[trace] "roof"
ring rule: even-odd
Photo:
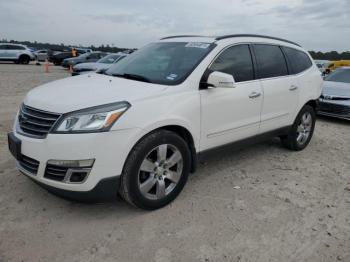
[[[233,34],[231,35],[216,36],[210,37],[210,36],[190,35],[178,35],[161,38],[161,40],[164,40],[176,38],[208,38],[217,41],[230,38],[243,37],[250,37],[263,38],[267,39],[276,40],[284,42],[295,45],[300,47],[300,45],[294,42],[281,38],[274,37],[270,36],[253,34]]]

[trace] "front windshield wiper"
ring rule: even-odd
[[[125,74],[112,74],[112,76],[126,78],[126,79],[130,79],[144,82],[152,83],[153,82],[149,79],[143,76],[135,74],[123,73]]]
[[[95,72],[98,74],[102,74],[109,75],[107,74],[106,73],[107,69],[100,69]]]

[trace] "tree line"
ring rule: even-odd
[[[70,50],[73,46],[62,44],[41,43],[36,41],[33,42],[29,41],[17,41],[13,40],[1,39],[0,42],[23,44],[29,47],[36,49],[48,49],[55,50],[59,51]],[[315,51],[309,51],[313,59],[320,60],[350,60],[350,52],[348,51],[340,53],[336,51],[325,52]],[[107,45],[94,46],[94,45],[87,46],[83,46],[79,45],[73,47],[89,48],[95,51],[112,52],[118,52],[128,50],[130,49],[135,50],[134,48],[122,48],[113,46]]]
[[[321,52],[309,51],[310,55],[314,58],[312,59],[321,60],[350,60],[350,53],[349,51],[340,53],[336,51],[324,52],[326,53]]]
[[[71,50],[72,47],[82,48],[86,48],[91,49],[95,51],[111,52],[115,53],[131,49],[134,50],[134,48],[123,48],[107,45],[94,46],[94,45],[87,46],[77,45],[76,46],[68,45],[63,44],[63,43],[59,44],[43,43],[35,41],[34,42],[28,41],[20,41],[12,40],[2,39],[1,38],[0,43],[5,43],[22,44],[34,49],[38,50],[43,49],[48,49],[56,51],[66,51]]]

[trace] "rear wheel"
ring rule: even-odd
[[[161,130],[150,134],[143,138],[132,150],[126,162],[121,178],[120,195],[128,202],[140,208],[146,209],[150,210],[160,208],[166,205],[176,198],[183,188],[187,180],[190,170],[190,151],[185,141],[175,133],[165,130]]]
[[[314,109],[310,105],[305,105],[299,113],[295,121],[288,134],[288,135],[281,137],[282,144],[289,149],[297,151],[304,149],[309,143],[312,137],[314,131],[316,116]]]

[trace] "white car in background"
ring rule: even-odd
[[[114,64],[120,61],[128,55],[129,54],[121,53],[118,53],[114,54],[110,54],[106,56],[95,62],[90,62],[78,64],[73,67],[72,77],[73,76],[91,72],[97,71],[106,70]]]
[[[36,50],[38,51],[34,51],[34,53],[36,60],[41,61],[46,61],[44,60],[48,59],[48,50]]]
[[[0,61],[12,61],[16,63],[23,64],[27,64],[31,61],[35,59],[35,57],[31,50],[26,46],[24,45],[18,44],[4,43],[0,43]]]
[[[10,151],[17,160],[19,170],[24,174],[53,193],[69,198],[83,200],[95,200],[115,197],[119,193],[128,202],[143,209],[154,209],[162,207],[174,200],[184,187],[190,172],[195,172],[198,156],[205,151],[242,140],[279,136],[284,146],[295,151],[304,149],[310,142],[315,126],[315,110],[322,87],[322,77],[308,52],[293,42],[277,38],[252,35],[230,35],[218,37],[173,36],[165,38],[145,46],[111,67],[103,74],[89,74],[64,79],[45,84],[30,91],[25,98],[16,118],[13,131],[8,136]]]
[[[319,103],[318,114],[347,120],[350,120],[350,67],[340,67],[331,73],[324,79],[324,83],[321,97]]]

